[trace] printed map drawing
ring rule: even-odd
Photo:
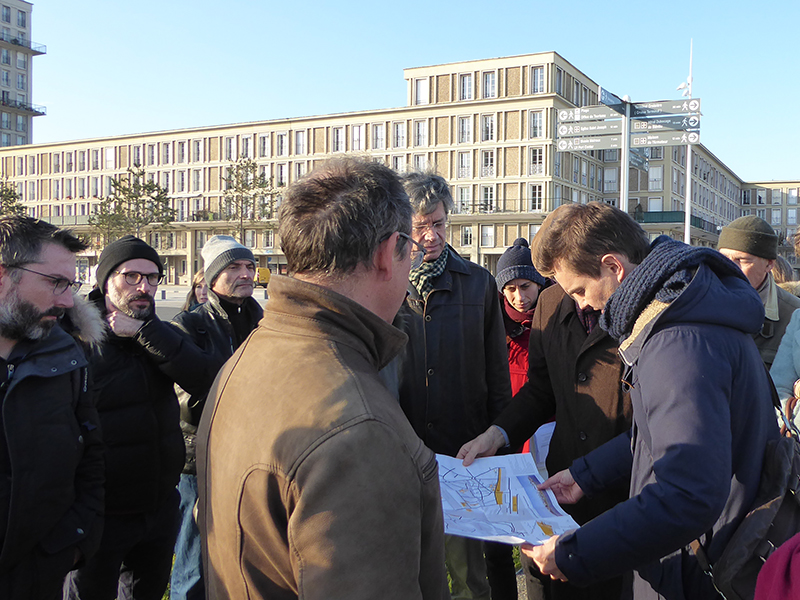
[[[437,454],[445,525],[445,532],[449,534],[516,544],[526,541],[534,544],[543,542],[549,537],[577,528],[575,521],[561,509],[551,492],[538,490],[537,485],[544,481],[530,454],[513,455],[477,459],[470,467],[463,467],[460,460]]]

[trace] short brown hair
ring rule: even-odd
[[[612,252],[622,254],[633,264],[640,264],[649,251],[650,245],[647,236],[641,227],[626,213],[605,203],[591,202],[587,204],[569,204],[560,206],[546,218],[531,245],[532,260],[535,267],[545,277],[552,276],[556,265],[564,264],[579,274],[595,278],[600,276],[600,257]]]

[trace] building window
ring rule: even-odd
[[[531,111],[529,114],[529,138],[540,138],[544,136],[543,125],[543,115],[542,111]]]
[[[580,106],[580,92],[581,88],[580,84],[577,80],[573,80],[573,102],[576,106]]]
[[[3,70],[1,75],[0,76],[0,82],[3,86],[10,87],[10,72],[6,70]],[[3,99],[6,100],[6,98]]]
[[[98,150],[92,150],[92,170],[96,170],[100,169],[100,151]]]
[[[465,143],[472,143],[472,117],[458,117],[458,143],[462,144]]]
[[[561,205],[562,195],[562,188],[559,184],[554,186],[553,203],[553,208],[555,209]]]
[[[467,214],[470,212],[471,204],[471,187],[467,186],[462,186],[457,188],[457,200],[455,208],[455,212],[461,214]],[[471,228],[470,230],[470,240],[469,244],[461,244],[464,245],[471,245]]]
[[[334,127],[331,131],[331,152],[345,152],[345,131],[344,127]]]
[[[773,206],[774,205],[778,205],[782,203],[782,190],[780,189],[772,189],[771,194],[771,198]]]
[[[595,180],[596,168],[594,163],[590,163],[589,168],[589,187],[592,189],[596,188],[595,187]]]
[[[787,196],[787,205],[796,205],[798,198],[798,188],[789,188]]]
[[[545,93],[544,82],[544,66],[535,66],[531,68],[531,93],[536,94]]]
[[[27,13],[23,11],[18,11],[17,14],[17,26],[21,28],[26,28],[27,26]]]
[[[427,167],[427,158],[425,154],[413,154],[413,165],[414,169],[420,171],[424,171]]]
[[[147,148],[147,163],[149,167],[155,164],[155,160],[156,148],[155,144],[150,144]]]
[[[406,147],[406,126],[405,122],[394,122],[393,125],[393,148],[402,148]]]
[[[288,156],[288,135],[285,133],[277,133],[276,136],[276,156]]]
[[[161,175],[161,187],[162,187],[169,192],[172,191],[170,185],[171,181],[170,172],[163,172]]]
[[[494,141],[495,137],[495,119],[494,115],[481,115],[481,141]]]
[[[496,72],[493,71],[483,72],[483,98],[494,98],[497,96],[496,89]]]
[[[650,160],[663,160],[663,150],[664,150],[663,146],[654,146],[650,148]]]
[[[481,189],[481,207],[480,205],[481,212],[489,213],[494,212],[495,208],[494,186],[482,186]]]
[[[385,145],[385,128],[384,124],[372,124],[372,149],[384,149]]]
[[[415,86],[415,105],[425,105],[429,104],[429,82],[428,78],[420,78],[415,80],[414,84]]]
[[[766,203],[766,190],[762,188],[756,190],[756,194],[757,202],[758,205],[765,205]]]
[[[295,154],[299,155],[303,155],[307,153],[306,146],[306,138],[307,132],[304,130],[300,131],[295,131]]]
[[[274,233],[272,229],[268,229],[263,231],[263,248],[273,248],[274,244]]]
[[[162,164],[169,164],[171,156],[171,143],[162,143],[161,147],[162,149]],[[228,138],[229,140],[232,138]]]
[[[495,229],[494,225],[480,225],[480,243],[481,247],[494,247],[495,243],[494,244],[495,235],[494,237]]]
[[[588,165],[587,160],[581,159],[581,185],[585,187],[588,185],[588,181],[587,172]]]
[[[269,140],[270,142],[269,134],[264,135],[260,135],[258,140],[259,146],[259,157],[264,158],[269,157],[270,153],[270,149]]]
[[[481,177],[495,177],[495,171],[494,150],[485,150],[481,152]]]
[[[73,171],[73,157],[72,153],[66,153],[65,156],[65,171],[69,173]]]
[[[562,69],[556,66],[555,89],[555,93],[564,96],[563,86],[564,78],[564,73]]]
[[[11,8],[8,6],[3,5],[2,8],[1,18],[4,23],[11,23]]]
[[[250,158],[250,153],[251,138],[248,136],[243,136],[241,139],[241,156],[246,158]],[[183,162],[181,159],[179,162]]]
[[[428,146],[428,135],[427,120],[418,120],[413,122],[414,140],[414,146],[420,147],[421,146]]]
[[[461,74],[459,77],[459,100],[472,100],[473,96],[472,79],[472,74]]]
[[[604,193],[618,192],[617,173],[617,168],[606,168],[604,171],[604,187],[603,189]]]
[[[176,190],[178,192],[186,192],[186,171],[180,171],[177,173]]]
[[[580,159],[573,155],[572,172],[572,182],[577,184],[579,179]]]
[[[59,154],[52,154],[51,160],[52,162],[52,167],[53,173],[60,173],[60,158]]]
[[[231,161],[236,160],[235,149],[235,141],[233,137],[226,137],[224,140],[224,152],[225,160]]]
[[[473,244],[473,230],[472,226],[461,226],[461,247],[470,246]]]
[[[392,157],[392,169],[399,173],[405,172],[406,163],[405,159],[405,155],[397,155]]]
[[[529,211],[534,212],[540,212],[544,210],[543,201],[543,186],[540,184],[530,184],[529,189]]]
[[[192,140],[192,162],[201,162],[203,153],[202,154],[203,145],[202,140]]]
[[[364,150],[363,138],[364,126],[362,125],[352,125],[351,128],[351,149],[354,151],[360,151]]]
[[[287,185],[288,181],[288,171],[287,164],[281,163],[276,165],[276,184],[278,187]]]
[[[17,52],[17,58],[16,65],[18,69],[25,70],[27,69],[27,55],[21,52]]]
[[[554,155],[554,176],[561,177],[561,173],[562,153],[557,151]]]
[[[780,225],[781,223],[781,209],[777,208],[779,209],[771,209],[771,225],[775,226],[776,225]]]
[[[797,208],[788,208],[787,211],[787,220],[786,222],[787,226],[797,226]]]
[[[529,173],[531,175],[544,175],[543,156],[543,148],[529,148],[530,159],[529,166],[530,164]]]
[[[1,51],[0,49],[0,63],[4,65],[11,65],[11,55],[10,51],[6,49],[2,49]]]
[[[295,180],[299,179],[306,174],[306,162],[295,162]]]
[[[663,212],[663,197],[653,197],[648,199],[648,212]]]
[[[201,183],[202,171],[198,169],[192,170],[192,191],[201,191]]]
[[[467,179],[472,177],[471,158],[471,152],[459,152],[457,160],[458,161],[457,176],[462,179]]]
[[[26,75],[24,74],[17,74],[16,84],[16,88],[19,90],[25,90],[26,88]]]
[[[3,129],[10,129],[11,125],[10,114],[8,113],[4,112],[0,114],[0,127]]]
[[[104,159],[104,169],[111,169],[115,168],[115,147],[109,147],[105,148]]]

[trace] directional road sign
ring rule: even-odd
[[[637,153],[631,152],[629,156],[630,158],[630,164],[634,167],[639,169],[643,171],[648,171],[649,167],[649,163],[648,159],[642,156]]]
[[[631,118],[676,114],[699,113],[702,100],[686,98],[682,100],[660,101],[655,102],[633,103],[631,106]]]
[[[617,96],[602,87],[599,87],[599,99],[601,104],[611,107],[616,111],[623,115],[625,114],[625,106],[623,101]]]
[[[642,119],[633,119],[631,123],[631,129],[632,133],[636,133],[646,131],[657,131],[672,130],[695,131],[699,130],[700,124],[700,115],[677,115],[661,116]]]
[[[612,118],[620,118],[621,116],[618,112],[611,107],[599,105],[598,106],[578,107],[566,109],[562,109],[558,111],[558,121],[562,123],[567,122],[571,122],[587,120],[600,120]]]
[[[595,122],[589,121],[585,122],[561,123],[558,127],[558,131],[559,137],[575,137],[590,136],[608,134],[619,134],[622,130],[622,120],[615,120],[613,121],[599,121]]]
[[[645,146],[669,146],[691,144],[696,144],[700,142],[700,136],[698,132],[680,132],[669,131],[665,132],[651,133],[640,135],[631,135],[631,148]]]
[[[615,149],[621,148],[622,144],[620,135],[605,135],[607,136],[570,138],[560,139],[557,143],[558,151],[583,151],[592,150]]]

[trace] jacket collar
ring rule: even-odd
[[[444,272],[435,280],[433,290],[431,291],[444,290],[448,291],[452,289],[453,279],[452,272],[458,273],[464,275],[470,275],[470,268],[466,261],[448,244],[448,257]],[[416,300],[421,300],[420,296],[415,287],[409,283],[408,289],[408,293],[410,297]]]
[[[385,366],[401,351],[408,339],[405,334],[356,302],[327,288],[282,275],[274,275],[270,281],[270,299],[266,306],[261,326],[299,335],[323,338],[351,347],[379,370]]]
[[[567,326],[570,321],[574,320],[580,329],[585,330],[578,317],[576,310],[575,301],[567,294],[562,292],[563,296],[556,312],[556,317],[563,326]],[[582,346],[581,352],[597,343],[608,335],[606,331],[598,324],[587,337]]]
[[[219,296],[209,288],[207,292],[208,298],[206,303],[209,311],[214,313],[229,322],[228,314],[223,308],[220,302]],[[262,317],[262,310],[257,300],[250,296],[242,305],[242,311],[249,316],[250,320],[255,323]]]
[[[779,321],[778,290],[772,273],[767,273],[765,281],[759,289],[758,292],[764,305],[765,313],[765,318],[772,321]]]

